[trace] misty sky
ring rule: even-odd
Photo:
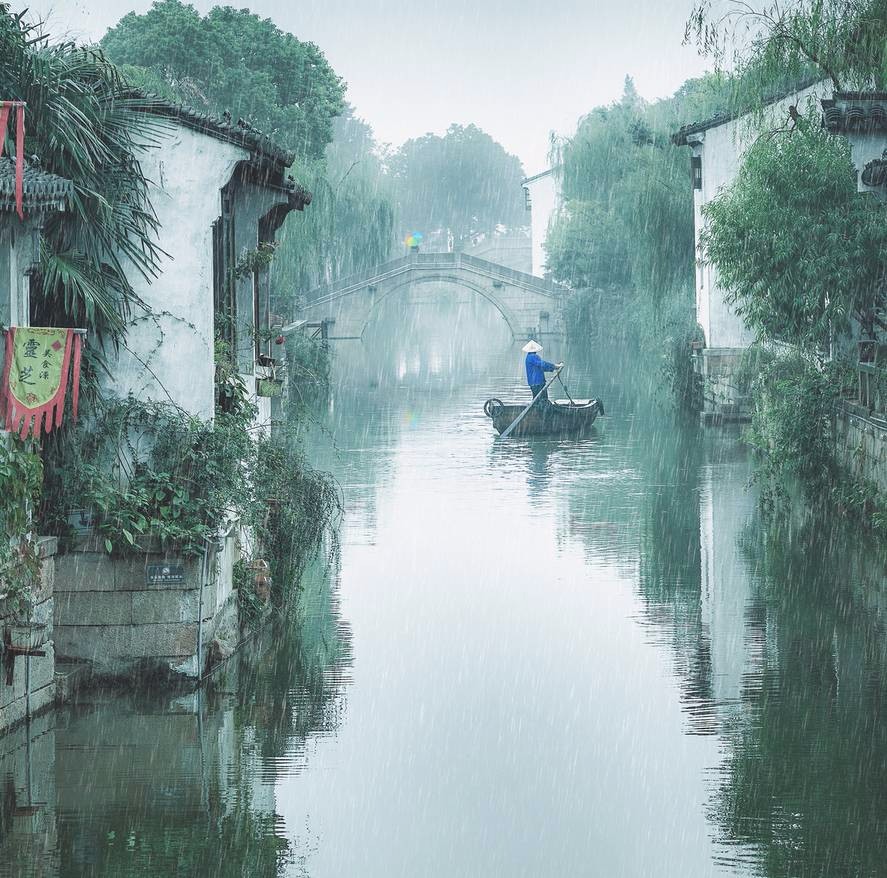
[[[348,82],[348,99],[375,130],[378,140],[395,144],[430,131],[443,132],[450,122],[476,123],[521,159],[528,174],[545,168],[550,130],[570,134],[581,114],[620,95],[626,72],[634,76],[639,92],[647,99],[671,94],[686,78],[700,74],[707,66],[693,48],[680,45],[692,0],[623,0],[609,4],[590,0],[436,0],[414,3],[373,0],[228,0],[228,4],[272,18],[281,28],[320,45],[335,70]],[[27,5],[34,15],[48,19],[50,33],[95,40],[129,10],[146,11],[152,0],[35,0]],[[193,4],[203,13],[220,0],[194,0]]]

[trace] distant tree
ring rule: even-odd
[[[319,48],[280,30],[270,19],[262,19],[245,9],[215,7],[203,18],[193,6],[175,0],[159,0],[144,14],[129,13],[103,37],[101,45],[113,62],[142,70],[143,85],[160,84],[199,109],[215,113],[229,110],[236,120],[240,116],[293,149],[305,159],[321,159],[333,135],[333,120],[344,108],[344,83],[332,70]],[[135,71],[129,70],[131,78],[139,78]]]
[[[523,170],[518,158],[510,154],[490,136],[474,125],[465,126],[452,124],[443,137],[431,134],[407,141],[391,158],[390,171],[404,231],[424,231],[448,227],[457,237],[464,238],[479,232],[490,232],[499,224],[511,227],[526,224],[526,216],[521,185]]]
[[[552,278],[575,288],[567,303],[571,331],[577,339],[610,342],[615,338],[639,350],[639,362],[658,363],[680,406],[694,411],[698,404],[698,383],[688,354],[690,342],[700,338],[694,315],[694,259],[693,197],[686,151],[671,144],[671,134],[684,122],[706,118],[730,106],[732,83],[724,76],[710,75],[685,83],[672,98],[647,103],[638,94],[630,77],[626,77],[622,96],[607,107],[597,107],[581,119],[574,136],[556,145],[554,158],[561,180],[562,205],[546,239],[547,263]]]
[[[619,104],[627,110],[635,111],[641,111],[646,103],[637,91],[633,78],[629,75],[625,75],[623,93]]]

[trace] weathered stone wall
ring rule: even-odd
[[[59,658],[88,662],[96,675],[133,677],[152,671],[173,672],[193,679],[203,674],[210,643],[218,638],[221,647],[213,652],[229,653],[238,643],[237,595],[233,588],[231,570],[238,554],[233,533],[224,539],[222,549],[211,548],[205,566],[201,558],[189,559],[154,551],[134,559],[115,559],[88,541],[78,550],[59,556],[57,564],[55,614],[56,647]],[[169,570],[164,582],[163,569]]]
[[[838,412],[836,418],[836,454],[839,461],[858,477],[874,484],[884,496],[887,496],[887,427],[883,421],[874,420],[864,408],[847,403]]]
[[[54,673],[55,661],[53,636],[54,568],[57,540],[46,537],[39,540],[41,564],[40,581],[32,596],[30,606],[24,611],[15,612],[5,601],[0,600],[0,734],[51,705],[55,697]],[[32,651],[33,655],[15,654],[11,651],[16,648]]]

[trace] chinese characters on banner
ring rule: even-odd
[[[25,103],[20,101],[1,101],[0,106],[0,144],[0,149],[5,142],[8,121],[11,111],[15,111],[16,123],[16,134],[15,195],[16,210],[20,219],[24,220],[23,209],[24,148],[25,127],[24,123]]]
[[[72,329],[35,327],[11,327],[6,333],[6,351],[0,398],[5,416],[5,429],[18,433],[23,440],[30,434],[37,438],[41,431],[49,433],[62,422],[69,375],[71,375],[72,414],[76,419],[78,404],[82,337]]]

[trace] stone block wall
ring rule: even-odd
[[[56,649],[60,658],[88,663],[97,676],[137,678],[148,672],[172,672],[192,679],[203,675],[209,645],[215,640],[223,641],[222,654],[231,652],[238,642],[237,596],[233,588],[232,567],[238,556],[235,537],[229,534],[221,546],[210,549],[205,565],[202,558],[186,558],[158,551],[148,552],[135,559],[115,559],[89,542],[58,557],[57,566],[55,614]]]
[[[703,348],[694,358],[695,370],[702,379],[703,408],[701,416],[703,424],[734,423],[744,423],[749,421],[751,416],[751,405],[747,395],[741,386],[737,376],[745,348]]]
[[[874,484],[883,495],[887,497],[887,422],[875,416],[860,406],[845,402],[836,415],[836,454],[839,461],[858,477]]]
[[[28,606],[23,610],[16,610],[0,599],[0,734],[51,706],[55,697],[54,671],[55,663],[53,620],[55,557],[57,546],[55,538],[46,537],[39,540],[41,571],[39,582],[33,592]]]

